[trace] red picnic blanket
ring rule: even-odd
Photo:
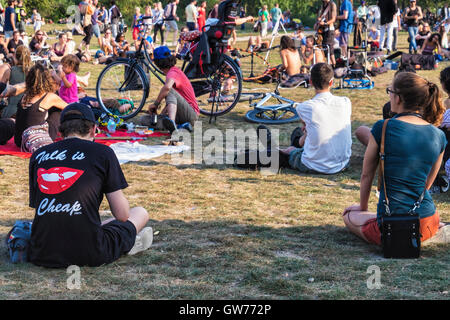
[[[103,144],[109,146],[115,143],[129,141],[139,141],[150,137],[154,138],[155,137],[169,136],[169,133],[154,132],[151,134],[139,134],[134,132],[130,133],[124,130],[118,130],[114,133],[110,134],[112,138],[117,137],[133,137],[133,139],[125,140],[95,140],[95,142]],[[9,155],[16,156],[22,158],[30,158],[32,153],[23,152],[16,146],[14,142],[14,138],[12,138],[4,145],[0,145],[0,155]],[[96,137],[107,137],[107,133],[96,134]]]

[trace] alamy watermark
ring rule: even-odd
[[[369,290],[376,289],[381,289],[381,271],[379,266],[375,265],[372,265],[367,268],[367,274],[371,274],[367,280],[367,287]]]
[[[67,289],[72,290],[77,289],[77,290],[81,289],[81,270],[79,266],[75,265],[72,265],[67,268],[66,272],[69,276],[66,281],[66,283]]]

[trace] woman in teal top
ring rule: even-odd
[[[387,193],[391,212],[406,213],[412,208],[424,190],[430,188],[440,168],[446,143],[445,134],[435,126],[440,124],[445,111],[438,87],[432,83],[414,73],[404,72],[396,76],[391,87],[386,90],[389,95],[392,109],[397,115],[387,123],[385,138],[385,176]],[[351,206],[345,209],[343,215],[344,222],[350,231],[370,243],[381,244],[381,235],[379,226],[381,214],[385,212],[383,201],[385,197],[385,190],[381,187],[377,213],[368,212],[368,206],[371,188],[379,161],[379,152],[383,124],[385,120],[380,120],[373,126],[368,146],[364,158],[360,189],[360,204]],[[417,211],[421,219],[420,228],[423,242],[435,235],[440,227],[439,216],[430,194],[426,191],[424,199]]]

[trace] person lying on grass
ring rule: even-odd
[[[392,111],[397,114],[387,124],[385,139],[385,169],[386,191],[382,184],[376,213],[369,212],[368,208],[371,188],[379,161],[379,151],[384,120],[380,120],[373,126],[365,154],[361,177],[360,196],[360,203],[346,208],[343,213],[343,219],[345,224],[350,231],[369,243],[381,245],[380,219],[385,210],[384,201],[387,193],[389,200],[389,207],[392,212],[409,212],[426,187],[425,195],[420,207],[415,210],[420,215],[420,231],[423,241],[431,238],[441,229],[445,233],[444,225],[440,223],[439,215],[428,191],[432,185],[437,175],[442,162],[446,141],[444,133],[436,127],[441,122],[445,109],[442,104],[439,88],[434,84],[414,73],[405,72],[397,74],[391,86],[386,89],[390,99]]]
[[[89,106],[79,103],[74,103],[67,106],[61,114],[59,130],[64,140],[40,148],[31,156],[29,168],[29,203],[36,213],[33,221],[30,244],[30,261],[35,265],[54,268],[66,267],[72,265],[98,267],[115,261],[125,254],[134,254],[150,248],[153,238],[153,231],[151,227],[145,227],[149,219],[147,211],[141,207],[130,208],[129,204],[122,191],[128,186],[116,156],[112,149],[104,145],[93,142],[96,129],[95,118]],[[114,217],[102,222],[99,213],[99,207],[105,194]]]

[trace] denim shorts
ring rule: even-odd
[[[304,148],[297,148],[289,153],[289,164],[291,168],[299,171],[302,173],[318,173],[314,170],[310,169],[304,165],[301,161],[302,155]]]
[[[176,31],[178,30],[178,26],[176,21],[174,20],[170,20],[165,22],[165,25],[167,29],[167,31]]]
[[[94,35],[98,38],[100,37],[100,28],[98,24],[94,24],[92,30]]]

